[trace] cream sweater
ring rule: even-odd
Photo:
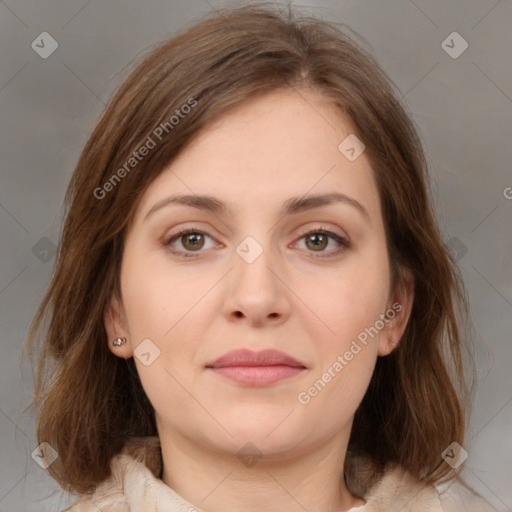
[[[158,437],[136,439],[124,447],[123,451],[112,459],[111,465],[112,473],[111,477],[100,484],[91,496],[82,496],[78,503],[61,512],[149,512],[201,512],[158,478],[161,473],[161,457]],[[438,488],[424,485],[399,468],[395,468],[386,472],[382,478],[368,490],[364,490],[364,485],[349,485],[353,493],[363,497],[366,502],[363,506],[352,508],[348,512],[487,512],[495,509],[478,499],[462,486],[456,483],[450,484],[443,492]],[[357,461],[356,466],[361,478],[359,483],[364,482],[367,472],[368,463]]]

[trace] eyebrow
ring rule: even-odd
[[[293,197],[285,201],[280,211],[280,217],[296,214],[305,211],[339,202],[349,205],[357,209],[369,224],[371,224],[370,216],[366,208],[359,202],[353,198],[342,193],[334,192],[332,193]],[[227,216],[233,216],[233,214],[226,204],[213,196],[205,195],[173,195],[165,198],[157,202],[148,212],[144,218],[145,222],[151,214],[169,205],[186,205],[197,209]]]

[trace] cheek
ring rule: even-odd
[[[341,353],[341,360],[335,358],[329,367],[324,368],[324,372],[319,374],[303,392],[298,397],[299,402],[304,409],[304,413],[311,417],[321,417],[323,421],[323,427],[327,433],[335,434],[341,425],[347,425],[351,421],[365,394],[372,376],[376,360],[376,352],[370,347],[366,347],[358,354],[354,355],[352,360],[348,361]]]
[[[331,411],[328,422],[333,431],[339,424],[347,421],[354,413],[363,398],[372,376],[378,353],[378,341],[382,331],[376,327],[381,325],[380,316],[385,313],[389,288],[389,275],[387,255],[384,244],[376,244],[363,252],[353,255],[337,270],[316,281],[317,286],[309,298],[311,307],[322,320],[321,325],[317,322],[309,322],[309,336],[316,341],[316,365],[307,382],[301,390],[303,394],[298,397],[298,401],[308,410],[308,414],[325,414],[326,409]]]
[[[205,296],[212,285],[208,280],[195,280],[177,265],[171,273],[170,267],[163,258],[138,257],[133,250],[130,258],[126,258],[122,271],[122,290],[134,358],[143,387],[154,407],[169,405],[163,398],[169,394],[176,399],[184,392],[178,383],[190,387],[190,368],[201,339],[200,332],[201,324],[199,316],[204,310],[204,303],[199,300]],[[143,357],[138,356],[143,354],[150,354]]]
[[[123,267],[121,277],[123,296],[131,335],[136,339],[147,337],[157,340],[165,341],[170,335],[175,327],[181,322],[194,307],[202,295],[208,291],[208,283],[193,279],[179,266],[171,267],[161,255],[154,258],[150,256],[137,257],[136,251],[132,251],[132,257],[125,260]]]
[[[389,289],[389,277],[388,262],[385,251],[374,249],[368,250],[361,254],[352,254],[337,270],[317,275],[313,278],[309,289],[313,291],[308,295],[307,303],[323,322],[325,334],[321,338],[329,340],[329,333],[336,349],[341,349],[348,343],[366,329],[374,326],[381,314],[385,313]]]

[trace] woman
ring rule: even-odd
[[[465,297],[462,284],[444,249],[427,194],[427,169],[419,138],[377,63],[334,25],[305,17],[295,19],[271,7],[248,6],[219,13],[159,46],[134,70],[107,107],[83,151],[66,195],[68,209],[54,278],[33,322],[28,349],[48,319],[36,381],[37,441],[54,450],[48,470],[64,489],[80,497],[70,511],[323,511],[420,511],[485,510],[459,483],[442,492],[440,483],[452,484],[463,465],[467,396],[462,370]]]

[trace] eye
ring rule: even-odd
[[[196,228],[195,227],[184,229],[163,240],[162,245],[167,248],[174,247],[175,242],[179,242],[184,250],[171,250],[173,253],[183,257],[196,257],[195,253],[199,253],[205,246],[205,237],[212,239],[209,235]]]
[[[338,255],[339,254],[350,248],[350,244],[347,239],[331,231],[321,227],[306,232],[302,234],[299,240],[305,240],[306,248],[316,253],[326,253],[328,254],[315,255],[312,257],[319,258],[326,258]],[[330,251],[323,250],[329,245],[330,240],[334,240],[338,244],[338,248]]]
[[[317,258],[326,258],[335,256],[350,248],[350,244],[346,238],[322,227],[320,227],[301,234],[299,240],[305,240],[306,250],[316,253],[326,253],[311,256]],[[169,249],[172,253],[182,257],[197,257],[204,247],[206,238],[213,240],[211,236],[197,228],[191,227],[182,230],[166,238],[162,242],[162,246]],[[326,247],[330,245],[331,240],[338,244],[338,248],[329,251],[325,251]],[[181,245],[181,249],[174,250],[169,248],[176,249],[175,245],[178,241]],[[213,247],[216,243],[206,248],[207,249]]]

